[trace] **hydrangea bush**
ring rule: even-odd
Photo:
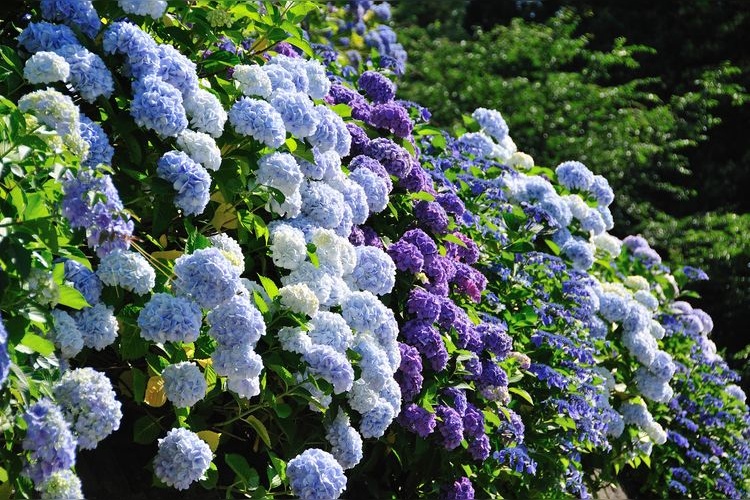
[[[67,0],[30,6],[31,14],[3,52],[2,145],[0,245],[0,428],[4,434],[0,489],[16,497],[80,497],[88,488],[74,467],[77,461],[114,460],[109,442],[124,443],[142,462],[133,465],[156,488],[223,490],[228,497],[291,494],[302,498],[439,496],[444,498],[590,496],[607,483],[635,478],[649,495],[747,497],[750,449],[746,397],[709,337],[713,326],[708,315],[684,301],[687,281],[705,277],[696,269],[671,270],[641,236],[614,237],[610,206],[616,198],[606,179],[574,159],[548,169],[517,149],[499,110],[474,109],[456,135],[429,125],[429,110],[398,99],[398,77],[406,77],[406,54],[389,26],[390,5],[357,0],[341,7],[307,3],[164,2]]]

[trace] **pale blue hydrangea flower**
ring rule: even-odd
[[[349,279],[352,285],[361,290],[366,290],[371,292],[376,295],[384,295],[390,293],[395,283],[396,268],[391,257],[387,253],[380,249],[372,246],[356,246],[357,264]]]
[[[652,320],[650,327],[650,334],[657,340],[661,339],[666,335],[666,331],[662,325],[656,320]]]
[[[393,419],[400,413],[402,404],[402,395],[400,387],[397,381],[392,376],[386,379],[384,386],[379,393],[379,397],[389,405],[393,411]],[[391,362],[392,371],[395,372],[400,363],[400,351],[396,344],[395,350],[398,354],[398,362],[395,363]]]
[[[241,397],[249,399],[260,394],[260,380],[258,376],[244,379],[233,377],[228,378],[227,383],[227,388],[237,394]]]
[[[158,46],[151,36],[130,22],[118,21],[105,30],[102,41],[103,50],[107,54],[123,54],[126,58],[126,73],[138,79],[151,75],[156,75],[160,65],[160,59]]]
[[[594,175],[583,163],[576,161],[568,161],[560,164],[556,167],[555,172],[560,183],[569,189],[588,190],[594,181]]]
[[[621,254],[622,243],[620,239],[605,232],[604,232],[594,236],[593,240],[592,240],[597,249],[605,251],[613,258],[617,258]]]
[[[25,467],[23,473],[39,486],[49,479],[55,472],[68,469],[75,464],[75,449],[77,443],[60,409],[50,400],[45,398],[30,406],[24,414],[23,418],[27,425],[26,435],[22,443],[23,449],[29,452],[28,462]]]
[[[302,139],[313,134],[320,120],[319,116],[316,112],[312,101],[304,94],[298,92],[284,91],[274,91],[270,102],[274,109],[281,115],[285,128],[296,138]]]
[[[381,402],[377,392],[373,390],[363,379],[357,379],[354,383],[351,389],[347,395],[347,399],[350,407],[362,415],[373,409]]]
[[[353,292],[341,303],[342,315],[348,324],[353,330],[361,332],[373,332],[382,322],[382,310],[384,307],[374,294],[368,291],[360,291],[358,292]]]
[[[272,196],[269,199],[265,207],[269,211],[286,218],[297,218],[294,220],[304,219],[299,217],[301,211],[302,201],[299,187],[290,194],[284,194],[284,201],[280,203]]]
[[[330,91],[331,83],[327,76],[325,67],[319,62],[315,60],[308,60],[303,64],[307,75],[309,84],[307,94],[313,99],[321,99],[327,95]]]
[[[310,262],[303,262],[287,276],[282,277],[282,284],[289,285],[301,283],[305,284],[311,289],[318,299],[319,303],[324,304],[329,298],[331,290],[332,282],[327,272],[323,269],[314,265]]]
[[[172,46],[168,44],[163,44],[158,46],[160,58],[160,66],[157,74],[162,80],[176,88],[185,96],[192,95],[198,88],[198,77],[196,73],[196,64]]]
[[[186,215],[200,215],[205,209],[210,199],[210,193],[211,177],[205,168],[191,159],[186,153],[174,151],[169,151],[160,158],[157,165],[157,173],[159,177],[166,180],[172,184],[177,193],[174,200],[175,205],[183,210]]]
[[[338,415],[327,429],[326,437],[332,448],[331,453],[344,469],[349,469],[354,467],[361,461],[363,456],[362,445],[362,439],[358,432],[351,426],[349,418],[340,408]]]
[[[570,238],[562,247],[562,253],[571,260],[575,269],[582,270],[587,270],[594,264],[594,250],[590,244],[585,241],[573,238]]]
[[[193,254],[180,256],[175,262],[174,271],[176,278],[173,284],[174,289],[178,295],[192,297],[202,308],[211,309],[234,296],[238,290],[239,280],[239,274],[226,257],[216,248],[197,249]]]
[[[472,117],[476,120],[480,127],[497,141],[501,142],[508,134],[509,129],[507,124],[499,111],[483,108],[478,108],[472,113]]]
[[[316,344],[329,346],[339,352],[344,353],[351,347],[353,340],[352,330],[341,315],[337,313],[325,311],[320,311],[315,317],[310,320],[308,335],[312,342]]]
[[[278,290],[282,306],[293,312],[304,314],[313,317],[317,313],[320,304],[317,297],[307,284],[303,283],[298,283],[285,286]]]
[[[103,287],[103,285],[95,273],[80,263],[71,259],[67,259],[64,264],[64,276],[67,281],[71,282],[74,287],[81,293],[90,305],[96,304],[99,300]]]
[[[182,408],[191,407],[206,396],[207,384],[199,368],[193,363],[187,361],[169,365],[164,368],[161,375],[164,381],[164,387],[167,399],[173,403],[175,407]]]
[[[84,498],[80,479],[76,475],[71,469],[65,469],[53,473],[46,482],[41,485],[41,488],[36,488],[40,492],[42,500],[59,500]]]
[[[70,74],[69,82],[86,102],[92,103],[100,96],[109,97],[114,89],[114,82],[111,74],[105,63],[99,56],[80,46],[74,45],[68,45],[54,51],[59,55],[69,64]]]
[[[634,295],[635,300],[642,304],[651,311],[658,309],[659,303],[657,298],[652,295],[649,291],[645,290],[638,290]]]
[[[207,134],[186,129],[177,136],[176,145],[183,151],[190,156],[192,160],[202,165],[207,169],[215,171],[219,169],[222,160],[220,151],[214,139]]]
[[[344,215],[344,198],[342,194],[326,183],[318,181],[309,181],[304,183],[300,189],[302,198],[302,214],[315,224],[323,228],[332,229],[338,226],[341,222]]]
[[[208,444],[191,431],[183,428],[174,428],[168,432],[166,436],[158,441],[158,451],[154,461],[154,473],[165,484],[180,490],[185,490],[194,482],[202,479],[209,467],[213,456]]]
[[[218,375],[238,379],[249,379],[258,377],[262,371],[263,365],[261,357],[254,351],[252,345],[248,343],[237,345],[227,345],[219,344],[212,355],[213,366]]]
[[[210,326],[209,334],[223,346],[234,346],[245,344],[255,345],[261,336],[265,335],[266,329],[263,317],[247,296],[238,295],[222,303],[208,313],[207,320]]]
[[[299,166],[293,156],[287,153],[280,153],[276,152],[265,156],[259,160],[256,172],[256,179],[261,184],[272,187],[277,189],[287,196],[291,196],[299,187],[304,177],[301,172]]]
[[[595,209],[589,209],[584,217],[580,221],[582,231],[589,231],[595,235],[603,233],[606,229],[605,223],[599,211]]]
[[[667,381],[671,379],[676,371],[676,366],[671,355],[664,351],[658,350],[653,361],[648,367],[648,371],[656,377],[661,380]]]
[[[303,359],[309,366],[309,370],[312,374],[320,377],[332,384],[334,394],[340,394],[351,389],[354,379],[354,374],[353,367],[345,355],[328,346],[314,344],[307,349],[302,355]]]
[[[181,94],[176,88],[156,76],[147,76],[137,81],[134,87],[135,94],[131,103],[130,112],[137,125],[153,130],[163,137],[176,136],[186,128],[188,124]]]
[[[355,182],[361,186],[365,193],[370,213],[378,213],[382,211],[387,207],[389,191],[386,182],[376,174],[367,168],[358,168],[349,174],[349,179]]]
[[[243,94],[247,96],[259,96],[263,98],[268,98],[273,90],[271,81],[268,75],[261,66],[255,65],[248,65],[240,64],[235,66],[232,75],[233,79],[237,81]]]
[[[74,32],[68,26],[50,23],[44,21],[36,23],[32,22],[19,34],[18,39],[19,45],[26,49],[26,51],[33,54],[42,51],[53,51],[67,45],[77,45],[79,42]]]
[[[198,339],[202,320],[202,314],[199,305],[189,300],[164,293],[158,293],[153,295],[141,311],[137,321],[140,328],[140,334],[144,339],[160,343],[168,341],[175,342],[193,342]]]
[[[24,68],[24,78],[28,81],[33,84],[51,83],[60,81],[65,83],[70,75],[70,67],[63,57],[53,52],[41,51],[31,56],[26,62]]]
[[[626,402],[620,406],[619,411],[623,418],[625,424],[633,424],[645,431],[654,442],[655,444],[660,445],[665,443],[667,436],[661,425],[654,421],[653,417],[648,410],[644,403],[636,403]]]
[[[614,200],[614,193],[609,183],[606,178],[600,175],[594,175],[593,180],[590,187],[590,191],[596,199],[597,203],[601,206],[609,206]]]
[[[349,155],[351,151],[352,139],[351,133],[349,129],[343,120],[335,122],[337,126],[341,127],[338,131],[337,136],[337,140],[336,144],[334,148],[335,152],[341,157],[345,157]]]
[[[541,200],[538,206],[544,210],[558,223],[560,227],[567,227],[570,223],[572,219],[572,215],[568,205],[562,198],[556,195],[550,195]]]
[[[610,292],[605,292],[600,297],[600,305],[599,314],[605,319],[618,322],[623,320],[627,314],[629,305],[627,299],[617,294]]]
[[[272,259],[275,265],[283,269],[294,270],[307,259],[307,247],[304,234],[301,230],[284,223],[273,225],[270,232],[270,249]]]
[[[606,230],[611,230],[614,226],[614,220],[611,212],[609,207],[598,206],[597,209],[602,217],[602,219],[604,222]]]
[[[272,86],[272,91],[284,90],[285,91],[296,91],[296,87],[292,79],[292,74],[280,65],[276,64],[267,64],[261,67],[262,69],[269,79]]]
[[[118,249],[114,249],[102,258],[96,273],[103,283],[110,286],[119,286],[140,295],[146,295],[155,285],[155,272],[149,263],[140,253]]]
[[[305,451],[288,462],[286,472],[293,494],[304,500],[327,500],[339,498],[346,487],[346,479],[342,467],[330,453],[316,448],[312,448]]]
[[[243,252],[238,242],[228,235],[223,233],[222,233],[208,237],[213,247],[219,249],[222,253],[238,271],[241,275],[245,268],[245,262]]]
[[[51,331],[52,340],[61,350],[62,358],[71,358],[77,355],[83,347],[83,338],[74,319],[65,311],[55,309],[51,311],[55,325]]]
[[[54,385],[53,389],[54,395],[72,429],[78,440],[78,446],[82,449],[94,449],[100,441],[119,428],[122,416],[121,409],[121,404],[117,401],[110,381],[105,375],[90,368],[79,368],[64,373],[59,382]]]
[[[286,137],[286,130],[281,115],[269,104],[265,101],[243,97],[234,104],[228,113],[229,121],[238,133],[251,137],[272,148],[277,148],[284,144]]]
[[[100,125],[94,122],[84,115],[80,114],[79,132],[82,138],[88,145],[88,153],[82,162],[82,165],[92,169],[100,164],[111,165],[112,158],[114,154],[114,149],[110,144],[108,136]]]
[[[730,396],[735,398],[744,403],[746,401],[747,397],[745,393],[742,388],[735,384],[729,384],[725,389],[726,394],[730,395]]]
[[[118,0],[118,4],[123,11],[127,13],[142,16],[149,16],[155,19],[161,18],[165,13],[167,6],[166,0]]]
[[[279,55],[272,57],[266,65],[278,65],[284,68],[289,73],[291,81],[294,85],[294,89],[298,92],[306,94],[309,89],[309,81],[306,69],[306,60],[299,58],[294,58],[284,55],[279,54]]]
[[[335,150],[339,141],[339,134],[350,134],[341,117],[329,108],[325,106],[319,105],[314,108],[318,116],[319,122],[314,133],[307,138],[308,142],[315,147],[321,152],[325,152],[331,150]]]
[[[456,143],[457,147],[464,152],[472,155],[477,158],[483,158],[492,157],[495,145],[489,137],[480,132],[468,132],[461,136]]]
[[[375,407],[363,414],[360,423],[360,433],[365,438],[378,438],[384,435],[385,431],[389,427],[396,415],[391,405],[382,398],[378,398],[378,402]]]
[[[328,270],[331,274],[342,276],[346,273],[351,273],[356,265],[357,257],[355,247],[349,242],[347,238],[341,237],[331,230],[317,227],[312,230],[308,236],[308,241],[316,246],[316,253],[321,268]]]
[[[84,345],[98,351],[103,349],[112,344],[117,337],[118,331],[118,324],[112,309],[101,303],[82,310],[75,317],[78,328],[83,338]]]
[[[393,378],[393,372],[390,368],[390,364],[386,353],[369,335],[365,334],[359,336],[357,341],[353,348],[361,357],[358,364],[361,370],[361,379],[368,383],[371,388],[376,391],[380,391],[386,384],[387,380]]]
[[[199,131],[206,133],[215,138],[219,137],[223,132],[224,126],[228,116],[221,103],[215,95],[203,89],[198,89],[196,92],[184,99],[184,107],[187,113],[190,117],[190,125]]]
[[[637,369],[634,379],[637,389],[643,397],[649,400],[660,403],[668,403],[672,398],[674,394],[673,390],[665,380],[656,376],[642,367]]]
[[[41,0],[40,6],[42,15],[46,20],[60,22],[66,25],[79,29],[90,38],[95,38],[101,27],[101,21],[98,14],[93,5],[91,0]]]
[[[556,196],[554,188],[549,181],[541,177],[533,176],[519,175],[518,177],[510,181],[511,194],[517,201],[535,202],[540,201],[550,196]]]
[[[312,346],[312,341],[308,335],[300,327],[283,327],[278,331],[277,338],[283,350],[300,354],[307,352]]]
[[[18,109],[22,112],[32,112],[43,123],[57,132],[71,143],[82,142],[79,131],[80,115],[79,110],[70,97],[62,94],[51,88],[34,91],[21,97],[18,102]]]
[[[651,315],[648,309],[638,302],[631,301],[622,324],[623,330],[631,332],[648,330],[650,328],[651,320]]]
[[[635,331],[624,331],[622,337],[623,344],[634,357],[644,366],[648,366],[654,361],[658,348],[657,342],[651,334],[649,330],[639,330]]]
[[[346,177],[340,179],[335,181],[329,181],[329,184],[337,190],[342,193],[345,203],[350,209],[352,214],[352,218],[351,222],[356,225],[363,224],[369,216],[369,208],[367,195],[361,185]]]

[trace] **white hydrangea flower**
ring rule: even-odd
[[[233,77],[238,83],[243,94],[247,96],[259,96],[267,99],[272,93],[272,84],[270,79],[260,65],[247,65],[241,64],[234,67]]]
[[[142,16],[149,16],[154,19],[158,19],[162,17],[166,11],[167,5],[166,0],[118,0],[118,5],[127,13]]]
[[[534,165],[534,161],[532,157],[526,153],[522,152],[515,152],[510,158],[508,162],[509,166],[522,169],[531,169]]]
[[[306,283],[297,283],[283,287],[279,290],[279,294],[281,301],[281,305],[285,307],[293,312],[305,314],[311,317],[315,316],[319,308],[319,301],[316,295]]]
[[[312,340],[301,328],[295,327],[284,327],[279,330],[278,335],[278,339],[282,348],[287,351],[302,354],[308,351],[312,344]]]
[[[287,224],[281,223],[274,226],[270,232],[270,247],[272,259],[275,265],[284,269],[293,270],[306,260],[307,254],[307,247],[304,234],[302,231]]]
[[[612,258],[618,257],[621,251],[622,245],[622,241],[618,238],[605,232],[594,236],[592,240],[597,249],[607,252]]]
[[[244,272],[245,266],[244,256],[241,248],[238,242],[224,232],[210,237],[209,239],[214,247],[220,250],[224,256],[240,274]]]
[[[58,81],[65,82],[70,75],[70,66],[63,57],[53,52],[41,51],[33,55],[26,62],[24,69],[24,78],[32,84],[38,84],[58,82]]]
[[[193,127],[200,131],[208,134],[215,138],[220,136],[223,132],[224,126],[228,118],[228,114],[224,109],[217,97],[208,91],[203,89],[199,89],[184,99],[183,104],[187,113],[191,118],[190,122]]]
[[[207,169],[215,171],[219,169],[222,160],[220,151],[214,139],[206,133],[193,131],[186,129],[177,136],[177,146],[190,157],[194,161],[201,164]]]

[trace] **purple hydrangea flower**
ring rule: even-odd
[[[435,415],[420,407],[412,403],[410,403],[404,406],[399,416],[399,423],[406,429],[414,433],[423,438],[425,438],[434,431],[437,423]]]
[[[416,246],[407,242],[402,239],[388,247],[387,251],[393,260],[398,270],[415,274],[421,272],[424,264],[424,257]]]
[[[368,97],[375,103],[384,103],[394,100],[396,88],[392,81],[380,73],[373,71],[364,71],[357,82],[360,89],[365,92]]]
[[[368,146],[366,154],[371,157],[379,161],[385,168],[388,173],[397,177],[402,178],[408,175],[412,167],[412,158],[408,151],[387,138],[378,138],[371,141]]]
[[[416,203],[414,207],[414,214],[417,219],[428,228],[435,233],[440,234],[447,232],[449,222],[447,214],[443,208],[439,203],[421,200]]]
[[[388,103],[374,105],[370,112],[368,123],[374,127],[387,130],[399,137],[406,138],[410,136],[414,128],[414,124],[408,114],[407,110],[400,104],[393,102],[386,102]]]
[[[442,437],[442,445],[448,450],[452,450],[459,446],[463,438],[464,428],[461,416],[457,411],[450,407],[443,405],[439,405],[435,408],[438,421],[436,427]]]
[[[475,493],[471,481],[466,477],[462,477],[451,485],[443,487],[441,493],[440,498],[446,500],[473,500],[475,497]]]

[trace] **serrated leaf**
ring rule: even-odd
[[[250,466],[247,460],[242,455],[231,453],[224,454],[224,459],[226,463],[245,484],[251,489],[257,488],[259,484],[259,476],[256,470]]]
[[[63,305],[78,310],[90,306],[82,294],[76,288],[66,285],[59,285],[58,288],[59,289],[58,304]]]
[[[279,292],[278,288],[274,282],[270,279],[264,276],[258,275],[261,284],[271,300],[272,300],[277,296]]]
[[[49,356],[54,352],[55,348],[54,344],[50,341],[38,335],[31,333],[26,333],[19,343],[32,351],[40,354],[44,356]]]
[[[262,441],[270,448],[271,444],[270,437],[267,429],[263,423],[258,419],[251,415],[244,419],[256,432]]]

